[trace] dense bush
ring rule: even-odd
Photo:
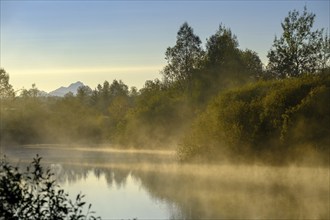
[[[101,114],[89,106],[79,101],[78,97],[68,96],[63,98],[47,97],[16,97],[9,101],[2,103],[2,107],[0,111],[1,117],[1,125],[0,130],[2,141],[13,142],[20,144],[38,143],[81,142],[100,142],[105,135],[102,126],[104,119]]]
[[[168,88],[158,80],[154,81],[147,81],[143,89],[141,89],[141,93],[135,100],[135,104],[127,113],[124,117],[125,119],[121,125],[123,126],[117,128],[117,134],[114,139],[123,146],[140,147],[165,148],[169,148],[171,144],[175,142],[180,134],[180,132],[187,122],[190,121],[191,109],[186,109],[186,102],[183,97],[174,90]]]
[[[251,156],[262,157],[273,155],[274,158],[281,159],[290,158],[290,154],[307,147],[324,154],[329,150],[330,142],[330,108],[329,104],[330,96],[330,74],[308,76],[278,81],[262,81],[242,87],[238,89],[233,89],[220,94],[210,103],[205,111],[196,120],[189,133],[182,139],[178,151],[181,160],[190,159],[196,157],[211,157],[215,155],[219,156],[224,155],[236,158],[242,157],[251,158]]]
[[[84,209],[85,203],[83,200],[84,196],[81,194],[77,194],[75,201],[72,201],[66,192],[57,185],[53,174],[49,169],[45,170],[40,164],[41,157],[37,156],[27,168],[25,172],[22,172],[18,167],[14,167],[4,160],[1,162],[0,171],[0,219],[43,219],[48,220],[52,219],[56,220],[63,219],[79,220],[88,219],[100,219],[93,216],[94,212],[90,211],[91,205],[89,205],[88,210]]]

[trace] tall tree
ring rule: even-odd
[[[329,54],[322,52],[325,51],[329,51],[329,38],[324,36],[324,29],[318,29],[314,31],[312,29],[314,22],[315,14],[307,12],[307,8],[305,6],[302,15],[296,10],[290,11],[288,15],[281,24],[283,31],[283,35],[279,38],[275,37],[273,45],[267,56],[269,59],[268,68],[271,73],[280,78],[287,77],[294,77],[306,73],[316,73],[322,66],[328,62]]]
[[[11,84],[9,84],[9,76],[4,69],[0,68],[0,99],[4,98],[13,97],[14,95],[14,91]]]
[[[113,80],[113,81],[109,88],[110,94],[112,97],[121,96],[126,96],[124,97],[128,96],[129,92],[128,86],[120,80],[119,81],[115,80]]]
[[[177,34],[176,46],[167,48],[165,55],[165,59],[167,60],[167,65],[164,69],[162,73],[165,79],[169,81],[178,82],[180,86],[183,90],[190,89],[193,73],[198,67],[199,60],[201,59],[203,52],[201,45],[201,41],[199,37],[195,35],[192,28],[191,28],[186,21],[180,28]]]
[[[107,114],[107,110],[113,100],[117,97],[123,97],[128,98],[129,94],[129,90],[127,85],[122,82],[121,80],[118,81],[114,79],[111,85],[108,81],[104,81],[103,86],[99,83],[97,87],[91,94],[91,103],[92,105],[96,105],[98,109],[102,111],[106,114]]]
[[[330,39],[328,34],[327,34],[325,35],[324,36],[322,42],[321,50],[319,56],[320,57],[318,65],[320,70],[330,70]]]
[[[220,89],[229,88],[227,87],[236,86],[246,82],[254,75],[258,75],[262,68],[260,59],[256,53],[250,50],[242,51],[238,48],[239,44],[236,36],[232,33],[231,29],[224,26],[220,23],[218,31],[208,39],[206,45],[206,53],[205,66],[206,70],[204,71],[209,85],[208,88],[213,88],[214,92],[216,92]]]
[[[80,102],[86,104],[90,103],[90,100],[93,92],[91,88],[88,86],[80,86],[77,90],[77,94],[76,96]]]
[[[215,34],[210,37],[207,41],[206,47],[207,51],[207,62],[209,66],[217,66],[217,69],[220,65],[224,69],[224,65],[228,65],[232,61],[238,58],[239,56],[239,52],[238,48],[239,44],[236,36],[232,33],[230,29],[221,24],[219,28]]]
[[[241,56],[243,67],[244,65],[244,70],[248,73],[248,77],[256,79],[261,78],[263,73],[263,65],[257,53],[251,50],[247,49],[246,50],[241,52]]]
[[[43,94],[38,88],[37,88],[35,83],[33,83],[31,88],[29,90],[25,89],[22,90],[20,95],[25,98],[36,98],[44,95]]]

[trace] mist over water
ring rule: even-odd
[[[250,49],[241,50],[237,35],[221,22],[216,32],[206,39],[205,45],[186,20],[179,28],[174,45],[167,47],[164,52],[166,63],[160,71],[161,79],[147,80],[142,88],[129,87],[122,80],[104,81],[93,89],[87,86],[81,86],[63,97],[47,96],[33,84],[31,88],[15,91],[9,80],[9,74],[0,67],[0,156],[7,155],[9,166],[6,160],[0,171],[1,182],[0,193],[0,219],[7,210],[14,208],[5,218],[19,217],[25,220],[24,213],[48,217],[43,208],[39,208],[39,201],[57,215],[63,209],[63,215],[68,216],[68,208],[54,209],[51,200],[57,207],[59,201],[51,189],[53,177],[67,190],[78,202],[80,193],[86,194],[87,202],[92,204],[96,212],[105,219],[330,219],[330,104],[330,65],[329,61],[330,38],[325,29],[312,29],[316,15],[305,7],[303,11],[291,10],[280,25],[284,33],[275,39],[267,55],[269,59],[268,65],[264,66],[256,52]],[[38,154],[43,158],[43,167],[49,167],[54,173],[43,178]],[[34,170],[30,178],[28,169],[23,170],[32,161]],[[36,214],[24,210],[31,204],[35,204]],[[13,197],[18,202],[17,209],[10,203]],[[29,193],[36,203],[24,199]],[[49,200],[40,197],[50,193]],[[22,212],[23,218],[16,213]]]
[[[293,165],[285,166],[271,166],[251,164],[210,164],[196,163],[184,164],[178,163],[174,152],[170,151],[135,150],[122,150],[107,148],[98,148],[94,150],[86,146],[70,147],[58,145],[29,145],[31,146],[3,148],[3,153],[16,164],[24,165],[37,153],[43,157],[45,166],[49,166],[57,175],[59,184],[73,196],[80,192],[84,193],[88,202],[92,203],[94,209],[103,219],[111,218],[130,219],[134,218],[143,219],[201,219],[205,218],[268,219],[329,219],[329,167]]]

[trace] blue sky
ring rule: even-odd
[[[270,48],[275,36],[281,36],[281,22],[287,16],[289,11],[295,9],[302,11],[305,4],[310,12],[316,13],[315,28],[329,28],[329,1],[200,1],[67,1],[58,1],[52,0],[40,1],[13,1],[1,0],[1,43],[0,56],[1,66],[10,74],[10,82],[16,90],[24,87],[29,89],[34,82],[40,90],[50,91],[62,86],[66,86],[79,80],[94,88],[105,80],[121,79],[130,86],[142,87],[145,81],[150,79],[161,78],[160,71],[166,63],[164,58],[166,48],[175,44],[177,31],[186,20],[201,39],[204,45],[207,38],[216,32],[220,23],[231,29],[238,39],[241,49],[250,49],[256,51],[263,62],[267,63],[266,55]]]

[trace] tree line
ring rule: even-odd
[[[256,52],[248,49],[244,50],[240,49],[238,40],[229,27],[221,24],[215,34],[208,38],[204,50],[200,39],[194,32],[193,28],[186,22],[178,29],[176,44],[165,51],[166,65],[161,72],[162,78],[146,81],[142,89],[130,88],[120,80],[100,84],[93,90],[88,87],[80,87],[76,96],[68,93],[64,98],[43,96],[34,84],[31,89],[25,89],[17,96],[9,82],[9,76],[4,69],[0,70],[1,123],[0,132],[2,142],[34,143],[67,142],[96,143],[108,143],[125,147],[143,147],[176,148],[180,159],[187,160],[194,158],[219,157],[226,155],[236,155],[267,158],[273,152],[288,152],[288,146],[311,146],[318,153],[329,149],[329,118],[330,108],[328,102],[330,95],[329,85],[330,59],[330,39],[324,29],[312,30],[316,14],[308,12],[305,6],[303,13],[296,10],[291,11],[281,24],[284,33],[279,37],[275,37],[273,44],[267,56],[269,60],[268,65],[264,67]],[[296,153],[297,148],[289,150]]]

